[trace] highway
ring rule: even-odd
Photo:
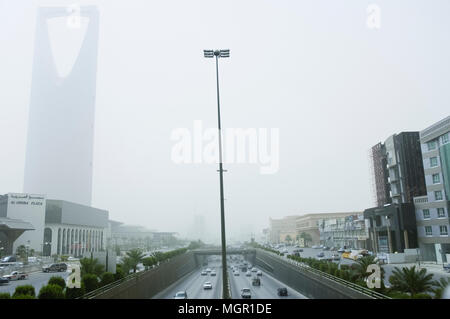
[[[266,272],[262,271],[262,276],[257,276],[260,278],[261,284],[260,286],[252,286],[252,278],[256,277],[256,272],[251,272],[251,276],[246,276],[246,272],[239,271],[239,276],[235,276],[231,270],[228,271],[230,280],[232,299],[241,299],[241,288],[250,288],[251,294],[251,299],[307,299],[306,297],[284,283],[281,282],[271,276]],[[277,289],[282,287],[287,288],[288,292],[288,296],[278,296]],[[236,265],[237,267],[238,263],[232,263],[231,265]],[[261,270],[256,266],[257,270]]]
[[[156,295],[153,299],[173,299],[175,295],[178,291],[186,291],[188,299],[221,299],[222,293],[222,274],[221,261],[217,259],[209,262],[208,266],[197,269],[179,280],[163,291]],[[232,299],[241,299],[241,288],[250,288],[253,299],[303,299],[307,298],[287,285],[281,282],[264,272],[260,278],[261,282],[261,286],[251,286],[251,279],[256,276],[256,273],[252,273],[252,277],[245,276],[245,272],[240,272],[240,276],[234,276],[230,268],[228,274],[230,279]],[[213,276],[207,275],[202,277],[201,270],[208,268],[215,271],[217,275]],[[288,290],[288,296],[277,296],[277,289],[281,287],[286,287]],[[203,284],[208,281],[212,282],[212,290],[207,290],[203,289]],[[229,265],[237,265],[237,262],[228,262]]]
[[[179,291],[186,291],[188,299],[221,299],[222,283],[222,270],[220,262],[210,262],[209,265],[203,268],[209,268],[216,271],[216,276],[212,276],[209,274],[205,276],[200,275],[202,269],[198,269],[177,281],[176,283],[170,286],[160,293],[156,295],[153,299],[174,299],[175,294]],[[203,284],[208,281],[212,283],[212,289],[203,290]]]

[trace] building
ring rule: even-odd
[[[24,181],[24,193],[32,193],[45,194],[49,198],[56,198],[90,206],[91,202],[95,104],[96,92],[97,55],[99,23],[97,8],[89,6],[80,8],[80,17],[89,19],[87,30],[78,55],[68,76],[63,76],[58,73],[57,62],[57,52],[52,52],[52,44],[49,29],[49,23],[55,19],[60,18],[66,21],[68,14],[66,6],[38,8],[30,102]],[[74,32],[63,27],[59,32]]]
[[[434,124],[420,132],[420,137],[426,186],[426,194],[414,198],[414,202],[416,210],[417,230],[421,257],[425,260],[436,261],[439,263],[446,262],[450,262],[445,255],[450,253],[449,219],[450,197],[450,115],[442,120]]]
[[[0,197],[0,236],[6,243],[4,247],[6,255],[16,252],[18,246],[22,245],[41,253],[45,256],[50,256],[54,254],[80,256],[87,252],[96,252],[104,249],[106,240],[108,225],[108,211],[66,201],[46,199],[44,195],[21,193],[10,193]]]
[[[369,246],[368,241],[369,239],[368,226],[366,221],[362,213],[352,215],[319,220],[320,243],[329,247],[337,247],[361,249],[365,249]]]
[[[316,245],[320,244],[320,232],[319,227],[321,223],[325,220],[338,218],[353,215],[358,213],[354,212],[343,212],[341,213],[322,213],[308,214],[302,215],[297,217],[295,225],[296,227],[295,231],[296,235],[302,236],[302,234],[308,234],[312,241],[305,244],[312,245]]]
[[[284,242],[286,241],[286,237],[289,235],[292,240],[296,240],[296,219],[299,217],[296,215],[292,216],[288,216],[281,219],[275,219],[269,218],[269,237],[270,243],[275,243],[273,244]]]
[[[413,203],[407,203],[397,204],[393,203],[380,207],[369,208],[364,211],[364,218],[368,220],[369,234],[370,240],[367,249],[372,250],[377,253],[380,252],[386,253],[403,252],[405,249],[418,248],[417,237],[417,230],[414,207]]]
[[[426,194],[425,178],[424,176],[419,132],[401,132],[403,133],[391,135],[383,144],[379,143],[372,148],[372,154],[373,178],[375,185],[376,205],[380,207],[386,204],[395,203],[412,203],[415,196],[421,196]]]

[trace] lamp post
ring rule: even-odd
[[[227,58],[231,55],[229,50],[204,50],[204,58],[211,58],[215,57],[216,65],[217,98],[218,120],[219,147],[219,163],[220,185],[220,193],[221,215],[221,233],[222,255],[222,263],[223,287],[223,291],[222,295],[224,299],[229,299],[228,288],[227,272],[226,251],[225,224],[224,199],[223,176],[222,149],[221,123],[220,108],[219,86],[218,65],[218,58]]]

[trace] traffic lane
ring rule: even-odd
[[[7,284],[0,285],[0,292],[4,293],[5,292],[9,292],[12,296],[17,286],[28,285],[32,285],[35,289],[36,296],[39,292],[39,291],[43,286],[47,285],[49,279],[53,276],[57,276],[61,277],[65,279],[71,274],[67,271],[65,272],[57,272],[49,273],[39,272],[29,273],[28,279],[11,281]]]
[[[215,269],[217,274],[216,276],[209,276],[211,275],[203,276],[201,274],[202,268],[199,268],[187,276],[182,278],[176,283],[154,297],[153,299],[173,299],[176,293],[180,291],[186,291],[187,293],[188,299],[200,299],[220,298],[221,289],[219,289],[222,282],[221,279],[221,270],[219,273],[218,269]],[[204,290],[203,285],[206,281],[210,281],[212,284],[212,290]],[[211,266],[210,269],[217,268],[212,266]]]
[[[252,273],[252,276],[246,276],[244,272],[240,272],[240,276],[234,276],[231,270],[229,273],[233,299],[241,299],[241,288],[250,288],[252,297],[254,299],[306,299],[306,297],[288,285],[279,281],[264,271],[262,271],[263,276],[258,276],[261,281],[261,286],[252,286],[252,279],[256,277],[256,273]],[[278,296],[277,289],[282,287],[286,287],[288,291],[288,296]]]

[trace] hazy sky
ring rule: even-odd
[[[279,128],[279,172],[263,176],[256,164],[225,164],[225,206],[229,237],[247,231],[259,232],[268,225],[268,218],[295,214],[362,210],[373,205],[368,155],[370,147],[394,133],[423,129],[450,114],[450,80],[450,1],[416,1],[312,0],[184,1],[110,0],[86,1],[0,0],[0,193],[22,192],[35,27],[36,7],[46,5],[95,4],[100,10],[100,23],[94,157],[93,206],[109,210],[111,219],[164,231],[187,232],[194,220],[194,215],[204,215],[208,230],[219,238],[219,178],[216,164],[175,164],[170,157],[174,143],[170,136],[177,127],[193,130],[194,120],[201,120],[204,127],[217,127],[214,62],[203,58],[203,49],[230,48],[232,57],[220,63],[222,122],[223,128]],[[372,2],[381,8],[380,30],[367,28],[367,8]],[[59,42],[60,53],[71,46]]]

